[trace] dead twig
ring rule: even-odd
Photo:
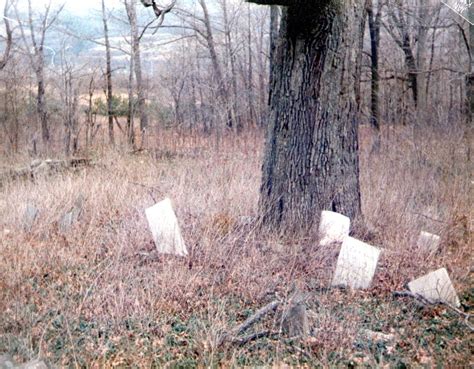
[[[262,333],[270,334],[271,333],[264,332],[256,333],[240,339],[237,336],[245,331],[253,325],[260,320],[267,314],[277,309],[281,302],[277,300],[275,300],[260,309],[241,324],[233,329],[229,332],[222,334],[218,341],[218,346],[222,345],[225,342],[237,343],[241,345],[251,340],[255,339],[260,338]]]
[[[156,187],[147,185],[140,183],[131,181],[127,181],[131,184],[138,186],[140,186],[146,189],[148,193],[154,202],[156,203],[157,201],[152,191],[157,189]]]
[[[240,346],[242,346],[246,344],[251,341],[265,337],[273,336],[274,335],[279,335],[277,334],[279,333],[270,331],[266,330],[268,331],[257,332],[257,333],[250,334],[241,338],[235,338],[235,337],[229,340],[231,343],[236,344]]]
[[[465,324],[473,333],[474,331],[474,326],[470,322],[471,314],[465,312],[456,307],[449,303],[442,301],[431,301],[422,296],[418,294],[413,293],[409,291],[396,291],[391,294],[395,297],[408,297],[412,298],[426,306],[444,306],[451,310],[459,316],[462,317]]]

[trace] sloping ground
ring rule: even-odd
[[[430,132],[421,143],[414,146],[403,131],[384,136],[380,152],[372,151],[363,139],[361,161],[364,210],[367,226],[356,225],[355,236],[383,249],[372,287],[365,291],[351,291],[327,288],[335,266],[338,249],[318,247],[316,231],[305,236],[265,234],[248,217],[256,216],[261,160],[261,139],[250,136],[235,140],[222,138],[217,147],[214,138],[199,142],[199,155],[187,145],[160,146],[160,150],[177,155],[157,155],[155,150],[136,155],[109,153],[100,156],[100,165],[75,172],[65,172],[31,181],[8,182],[0,191],[0,353],[7,352],[19,362],[27,361],[39,355],[58,367],[159,367],[166,365],[181,367],[230,365],[385,366],[471,366],[472,333],[461,318],[444,307],[421,307],[413,300],[393,297],[391,292],[402,289],[408,281],[429,271],[446,266],[459,294],[464,312],[472,312],[474,297],[472,278],[470,189],[460,135]],[[269,336],[252,340],[242,345],[225,343],[219,346],[220,337],[270,301],[285,299],[297,289],[306,293],[311,336],[303,339],[293,339],[279,333],[280,321],[277,314],[268,314],[245,333],[271,331]],[[156,255],[143,210],[166,196],[172,199],[190,254],[189,259]],[[419,254],[414,245],[421,229],[441,235],[440,251],[434,255]],[[66,231],[60,229],[59,222],[82,194],[84,198],[80,218]],[[35,205],[39,212],[30,230],[23,228],[24,212],[28,203]]]

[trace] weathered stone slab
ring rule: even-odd
[[[332,282],[332,286],[344,286],[359,289],[364,289],[370,287],[376,268],[380,253],[379,249],[354,238],[348,236],[344,240],[342,244]]]
[[[460,303],[459,299],[446,269],[441,267],[440,269],[436,270],[408,283],[409,290],[413,293],[421,296],[431,302],[444,302],[459,307]]]
[[[319,227],[319,231],[320,243],[321,246],[326,246],[332,243],[342,243],[349,234],[350,228],[350,218],[338,213],[329,211],[322,211],[321,216]]]
[[[438,249],[440,242],[440,237],[437,235],[429,233],[430,232],[421,231],[421,232],[417,241],[417,246],[420,250],[432,253],[435,253]]]
[[[24,229],[28,232],[30,231],[34,224],[37,218],[39,213],[39,209],[38,209],[32,204],[27,204],[27,205],[24,216]]]
[[[172,207],[171,200],[167,197],[166,199],[145,210],[146,215],[155,244],[159,252],[169,254],[184,256],[188,254],[184,241],[181,234],[177,219]]]

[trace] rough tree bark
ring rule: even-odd
[[[271,85],[269,123],[265,151],[260,199],[260,209],[264,224],[279,228],[306,228],[317,220],[322,209],[334,210],[353,218],[360,214],[360,201],[357,116],[358,108],[355,101],[357,47],[364,13],[363,4],[356,0],[250,0],[255,3],[287,6],[283,11]]]
[[[474,109],[474,24],[470,23],[469,26],[469,58],[470,64],[469,69],[469,73],[466,80],[467,87],[466,87],[468,99],[467,118],[468,127],[472,127],[472,120]],[[470,5],[469,12],[469,19],[474,22],[474,6]]]
[[[372,0],[367,0],[366,6],[368,17],[371,51],[371,113],[370,120],[371,126],[378,131],[380,128],[380,115],[379,92],[379,84],[380,80],[379,69],[379,63],[378,54],[380,42],[381,10],[381,6],[380,3],[376,12],[374,15],[374,6]]]

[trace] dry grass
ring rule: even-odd
[[[353,234],[384,249],[373,285],[368,291],[347,291],[327,288],[339,250],[319,248],[316,233],[300,236],[267,234],[241,217],[256,216],[263,135],[251,131],[239,137],[188,137],[165,133],[158,142],[158,149],[134,155],[99,150],[94,156],[98,165],[75,173],[64,173],[30,182],[13,182],[0,189],[0,352],[8,351],[24,361],[39,354],[60,367],[161,367],[306,364],[312,366],[349,366],[358,364],[371,366],[436,365],[469,366],[472,338],[461,320],[443,308],[421,309],[409,300],[393,300],[391,291],[402,288],[412,278],[442,266],[447,268],[466,310],[472,309],[474,294],[472,287],[470,183],[464,157],[462,133],[451,127],[448,132],[434,129],[420,136],[406,128],[384,130],[380,152],[371,153],[369,132],[361,130],[361,176],[366,227],[356,226]],[[216,346],[219,334],[245,319],[251,312],[277,297],[283,299],[296,288],[308,292],[313,337],[303,340],[290,340],[283,337],[261,339],[241,346]],[[165,196],[171,197],[190,253],[187,259],[156,255],[142,210]],[[59,232],[57,222],[81,193],[86,198],[80,220],[66,235]],[[420,229],[442,235],[440,252],[432,256],[420,254],[414,245]],[[363,328],[394,334],[397,342],[389,344],[372,342],[359,336]],[[23,214],[29,201],[40,209],[40,216],[30,232],[23,230]],[[270,316],[259,326],[275,328],[279,323]]]

